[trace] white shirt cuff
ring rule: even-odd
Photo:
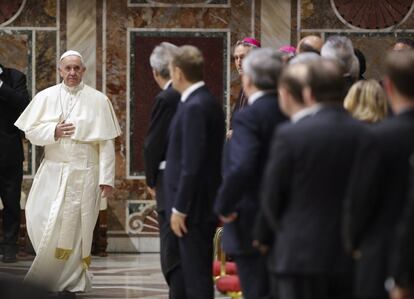
[[[186,217],[187,215],[179,211],[173,207],[172,209],[172,213],[175,214],[180,215],[178,216]]]
[[[3,82],[0,78],[0,89],[3,84]]]
[[[159,164],[159,170],[165,170],[166,168],[166,161],[165,160],[163,161]]]

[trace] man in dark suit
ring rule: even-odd
[[[14,123],[29,103],[29,97],[26,85],[26,78],[24,74],[14,69],[4,67],[0,65],[0,145],[1,149],[0,154],[0,196],[4,207],[3,212],[3,262],[16,262],[17,243],[20,220],[20,204],[21,186],[23,175],[23,167],[22,163],[24,159],[23,149],[21,139],[22,135],[18,128],[14,126]]]
[[[403,210],[403,215],[397,227],[395,246],[396,250],[391,258],[391,268],[390,270],[391,276],[388,280],[390,297],[392,299],[411,299],[414,292],[414,223],[414,153],[412,153],[409,160],[410,166],[410,177],[408,183],[409,185],[408,200]]]
[[[144,144],[144,156],[146,179],[149,194],[156,198],[157,205],[158,221],[160,233],[160,249],[161,267],[163,274],[170,289],[170,294],[169,298],[185,299],[185,292],[178,250],[178,239],[173,233],[170,228],[169,219],[166,218],[163,188],[163,180],[168,139],[167,133],[172,119],[175,113],[180,98],[180,94],[172,88],[172,83],[169,72],[169,65],[171,58],[171,53],[177,46],[164,42],[154,49],[150,57],[150,64],[152,68],[155,81],[162,90],[156,97],[151,117],[151,121]]]
[[[289,117],[292,123],[296,123],[316,113],[321,107],[317,105],[306,106],[303,97],[303,92],[306,82],[308,67],[307,63],[315,60],[312,56],[309,58],[304,58],[304,64],[302,62],[291,64],[292,60],[287,67],[284,68],[278,83],[279,101],[279,105],[282,112]],[[253,233],[253,245],[259,249],[262,254],[267,254],[273,245],[274,237],[274,233],[268,222],[265,218],[262,210],[259,210]],[[277,289],[276,280],[270,278],[272,293],[276,295]],[[265,176],[262,182],[263,185],[272,184],[273,177],[269,176]],[[306,53],[302,53],[297,56],[306,55]],[[266,166],[270,169],[272,167]]]
[[[266,161],[270,142],[275,127],[287,119],[278,108],[277,83],[282,67],[282,59],[280,54],[270,49],[258,49],[252,52],[243,60],[243,74],[242,78],[243,88],[248,98],[248,106],[241,111],[235,114],[232,123],[233,135],[226,145],[225,150],[225,160],[223,168],[223,180],[218,193],[215,204],[215,211],[224,223],[223,248],[226,253],[231,255],[236,262],[244,298],[251,299],[269,298],[270,294],[265,259],[252,245],[252,224],[255,220],[259,207],[259,187]]]
[[[212,272],[213,238],[217,222],[213,212],[213,204],[221,178],[220,172],[222,148],[225,133],[224,114],[220,104],[205,86],[203,80],[203,70],[204,60],[200,51],[192,46],[182,46],[175,51],[170,66],[170,72],[173,82],[173,87],[181,93],[181,99],[171,125],[168,145],[164,186],[167,214],[170,218],[171,229],[179,238],[179,250],[187,298],[209,299],[214,298]]]
[[[409,50],[390,53],[386,61],[385,76],[383,84],[388,96],[391,107],[395,115],[372,128],[379,153],[379,157],[373,167],[372,174],[369,181],[363,186],[357,184],[351,189],[347,224],[348,238],[351,248],[357,252],[359,257],[356,270],[356,293],[361,298],[387,298],[388,296],[383,283],[390,274],[389,266],[390,258],[393,254],[396,234],[396,226],[402,215],[402,211],[406,203],[408,184],[409,166],[407,162],[414,149],[414,58],[414,51]],[[362,173],[359,177],[355,175],[355,181],[367,181],[367,175]],[[368,160],[373,161],[371,154]]]
[[[341,236],[341,218],[346,191],[356,151],[365,137],[362,125],[351,117],[341,106],[345,93],[345,84],[340,67],[333,61],[323,59],[310,64],[307,76],[307,83],[303,92],[304,100],[307,105],[315,105],[320,109],[313,115],[295,123],[289,123],[279,126],[273,142],[265,175],[262,193],[262,209],[264,214],[274,231],[275,240],[268,266],[277,285],[275,297],[282,299],[333,299],[352,298],[351,271],[352,262],[345,252]]]

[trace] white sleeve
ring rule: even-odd
[[[36,123],[24,132],[26,137],[32,144],[36,145],[41,146],[52,144],[57,142],[54,137],[55,133],[55,129],[58,122],[38,122],[40,123]]]
[[[114,139],[109,140],[99,141],[99,185],[108,185],[114,187],[115,175],[115,154]]]

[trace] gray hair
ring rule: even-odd
[[[260,48],[250,52],[242,62],[243,74],[249,77],[254,85],[261,90],[269,90],[276,89],[279,78],[283,65],[282,58],[282,54],[272,49],[268,48]]]
[[[169,79],[170,77],[169,68],[169,64],[172,58],[172,52],[178,47],[168,42],[162,42],[161,44],[155,47],[150,57],[150,64],[153,70],[157,72],[161,77],[165,79]]]
[[[333,59],[338,61],[343,68],[345,76],[347,73],[353,77],[358,76],[359,72],[359,63],[357,58],[354,53],[354,49],[352,43],[350,39],[344,36],[337,36],[339,35],[331,37],[326,41],[321,50],[321,56],[327,58]]]
[[[297,64],[310,63],[308,62],[316,61],[321,59],[321,56],[313,52],[303,52],[298,54],[290,60],[288,64],[290,65]]]

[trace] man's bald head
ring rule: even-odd
[[[321,37],[314,35],[310,35],[301,39],[298,45],[297,50],[297,54],[305,52],[314,52],[319,54],[323,45],[323,41]]]

